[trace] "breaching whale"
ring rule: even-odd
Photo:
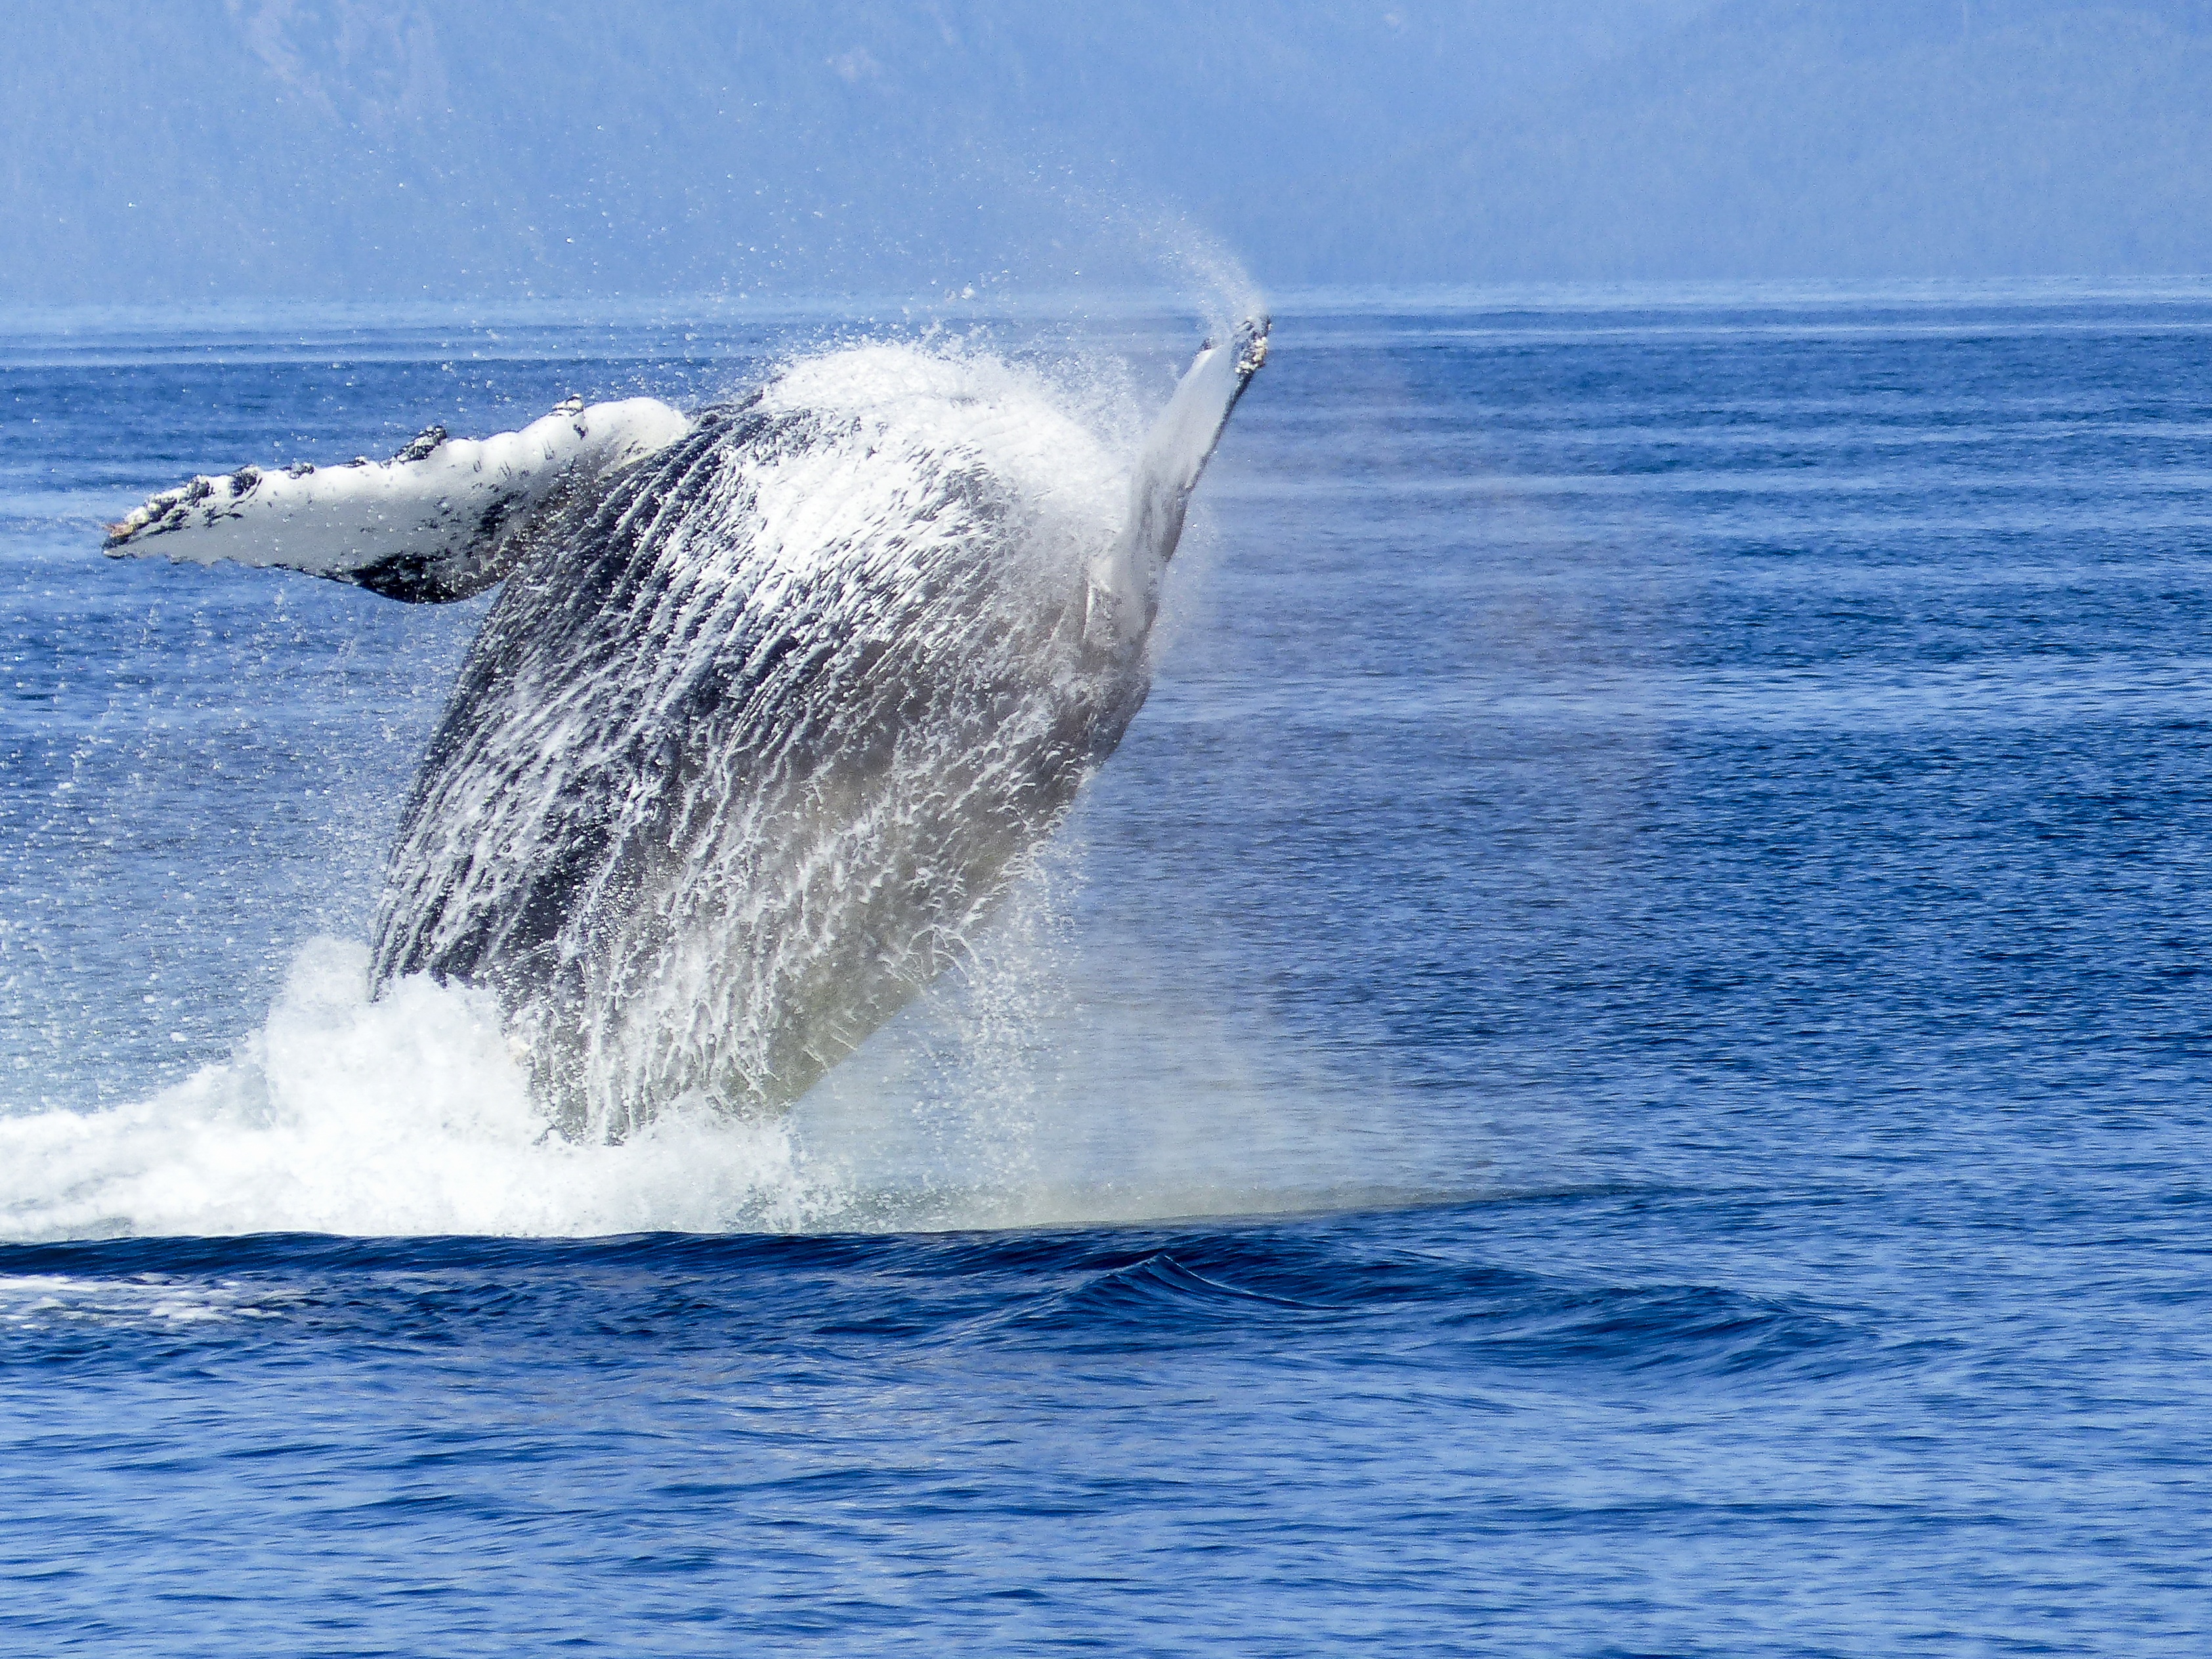
[[[672,1103],[696,1101],[744,1113],[787,1106],[957,958],[964,939],[1122,736],[1149,691],[1149,636],[1191,494],[1243,390],[1266,358],[1268,323],[1255,317],[1201,348],[1131,462],[1058,410],[1041,383],[992,360],[868,345],[799,361],[748,397],[685,413],[652,398],[565,405],[520,430],[472,441],[431,428],[388,462],[239,471],[161,492],[110,530],[108,551],[288,568],[411,602],[456,600],[499,586],[404,804],[374,932],[372,989],[416,973],[493,991],[540,1101],[566,1134],[618,1139]]]

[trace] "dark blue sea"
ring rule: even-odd
[[[1157,405],[1196,325],[1136,315],[1063,321],[556,312],[13,316],[0,341],[0,1651],[161,1656],[890,1654],[2203,1655],[2212,1640],[2212,288],[2183,285],[1315,298],[1278,304],[1273,355],[1229,429],[1172,583],[1153,699],[975,957],[775,1123],[675,1119],[617,1147],[544,1134],[484,1008],[460,994],[367,1000],[364,942],[400,797],[483,605],[407,606],[298,575],[101,556],[100,525],[193,471],[391,453],[425,424],[507,430],[572,392],[698,399],[744,388],[789,356],[890,333],[1029,362],[1101,410]]]

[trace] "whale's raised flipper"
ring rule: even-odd
[[[480,440],[448,440],[442,426],[427,430],[388,462],[270,470],[247,465],[227,476],[201,477],[156,495],[110,529],[105,548],[112,556],[166,552],[174,560],[278,567],[353,584],[402,601],[442,601],[466,598],[500,580],[518,556],[573,498],[595,497],[601,480],[684,436],[691,423],[681,412],[653,398],[585,404],[576,398],[522,429]]]
[[[1133,471],[1128,517],[1111,550],[1093,567],[1086,627],[1094,637],[1121,645],[1141,641],[1156,617],[1164,570],[1178,545],[1189,499],[1245,387],[1267,359],[1270,319],[1257,314],[1237,325],[1228,341],[1206,340],[1148,434]]]

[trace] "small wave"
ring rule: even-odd
[[[301,1343],[469,1342],[495,1328],[563,1351],[578,1334],[733,1354],[831,1356],[960,1369],[994,1350],[1080,1358],[1155,1353],[1270,1355],[1310,1368],[1401,1367],[1486,1388],[1614,1391],[1688,1377],[1722,1389],[1738,1381],[1868,1374],[1921,1362],[1929,1347],[1887,1337],[1862,1315],[1714,1285],[1611,1285],[1474,1260],[1448,1241],[1470,1218],[1460,1207],[1234,1227],[830,1237],[645,1235],[598,1239],[250,1237],[232,1240],[146,1238],[0,1247],[0,1348],[89,1367],[197,1364]]]
[[[1228,1327],[1295,1323],[1330,1318],[1337,1310],[1256,1291],[1196,1272],[1171,1254],[1164,1251],[1095,1275],[1076,1287],[1053,1294],[1019,1310],[1002,1322],[1003,1330],[1073,1340],[1078,1346],[1150,1346],[1187,1335],[1202,1336]]]
[[[967,1328],[962,1339],[1035,1345],[1080,1352],[1126,1352],[1249,1338],[1269,1343],[1296,1329],[1310,1358],[1327,1356],[1339,1337],[1453,1368],[1620,1376],[1656,1370],[1712,1375],[1861,1364],[1873,1337],[1857,1323],[1822,1310],[1714,1285],[1606,1285],[1376,1247],[1372,1238],[1338,1237],[1332,1222],[1319,1231],[1197,1234],[1137,1257],[1105,1258],[1095,1249],[1050,1264],[1082,1275]],[[1350,1236],[1364,1235],[1382,1217],[1350,1219]]]
[[[241,1319],[268,1319],[279,1316],[276,1305],[289,1298],[282,1288],[151,1273],[118,1279],[36,1273],[0,1276],[0,1330],[19,1331],[37,1327],[137,1325],[168,1329]]]
[[[1715,1285],[1548,1286],[1497,1305],[1457,1309],[1449,1320],[1464,1343],[1493,1362],[1618,1372],[1683,1369],[1722,1375],[1824,1362],[1861,1346],[1867,1335],[1854,1324],[1812,1309]]]

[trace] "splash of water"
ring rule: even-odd
[[[40,1238],[118,1233],[216,1234],[290,1229],[361,1234],[589,1234],[663,1229],[700,1231],[995,1225],[1299,1208],[1342,1198],[1376,1166],[1349,1126],[1369,1112],[1283,1071],[1275,1054],[1164,994],[1147,997],[1129,961],[1084,960],[1060,903],[1081,860],[1064,847],[1044,878],[1032,871],[988,928],[950,938],[957,973],[780,1121],[728,1116],[702,1100],[678,1101],[615,1144],[560,1135],[527,1074],[526,1050],[490,995],[403,975],[371,1002],[360,947],[325,940],[305,948],[267,1021],[234,1058],[152,1099],[109,1113],[0,1118],[0,1237]],[[1120,517],[1127,478],[1079,402],[983,353],[866,346],[797,362],[766,401],[850,422],[881,462],[858,492],[763,474],[752,495],[776,557],[823,545],[823,528],[794,518],[830,508],[864,520],[903,511],[908,486],[982,453],[1028,516],[1029,544],[1061,579],[1081,573]],[[944,777],[943,756],[925,753],[905,774],[923,781]],[[670,990],[678,1013],[702,1006],[690,987]],[[799,459],[834,471],[851,458],[815,452]]]
[[[139,1103],[107,1111],[0,1116],[0,1243],[125,1236],[222,1236],[293,1231],[364,1236],[586,1237],[640,1231],[865,1231],[1103,1223],[1182,1215],[1279,1212],[1405,1197],[1389,1181],[1401,1150],[1386,1103],[1353,1095],[1299,1067],[1295,1050],[1192,1009],[1126,956],[1087,959],[1072,938],[1066,902],[1073,851],[1023,889],[963,972],[857,1054],[787,1118],[762,1121],[701,1109],[666,1112],[621,1145],[578,1144],[553,1132],[487,994],[410,978],[370,1001],[363,945],[320,939],[302,947],[267,1021],[232,1058]]]
[[[413,979],[369,1001],[365,947],[323,939],[304,946],[267,1021],[228,1064],[205,1068],[179,1085],[135,1105],[90,1115],[58,1111],[0,1118],[0,1239],[27,1240],[131,1234],[208,1236],[289,1230],[354,1234],[596,1234],[653,1230],[791,1229],[838,1204],[834,1188],[817,1183],[786,1127],[702,1114],[671,1113],[623,1148],[574,1145],[548,1132],[486,995]]]

